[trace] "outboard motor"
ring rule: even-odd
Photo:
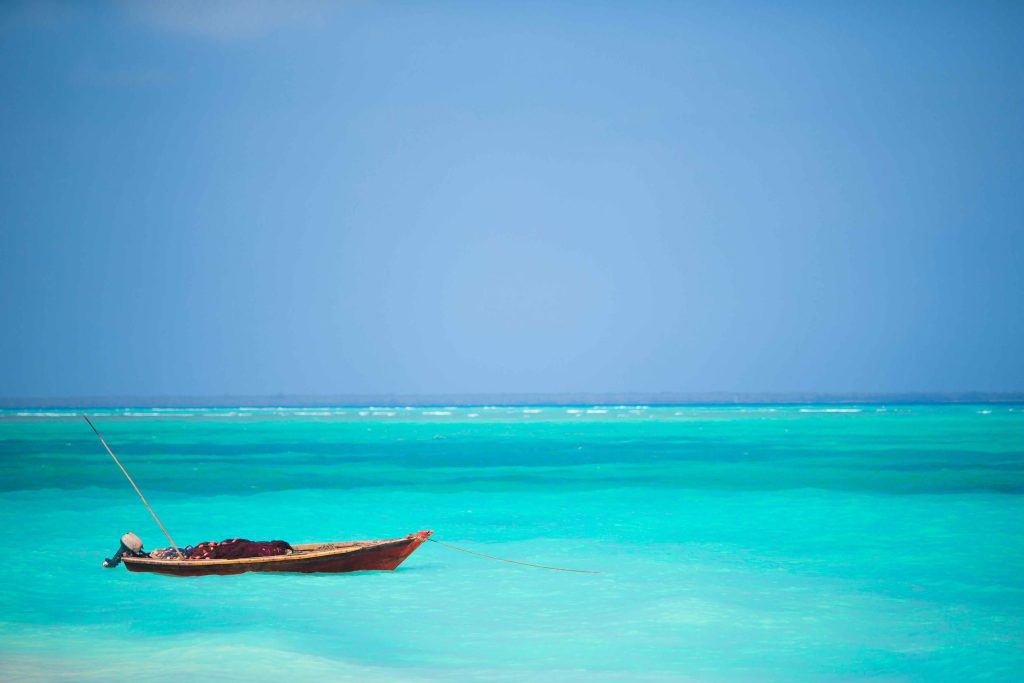
[[[121,562],[123,556],[128,555],[135,557],[147,555],[143,550],[143,543],[134,533],[128,532],[121,537],[120,542],[120,546],[113,557],[104,560],[102,566],[106,568],[110,568],[118,566]]]

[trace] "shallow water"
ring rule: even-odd
[[[599,575],[552,572],[492,562],[426,543],[396,572],[341,575],[250,575],[180,579],[100,569],[124,530],[136,531],[151,549],[167,543],[84,421],[67,411],[0,411],[0,514],[12,552],[0,569],[0,678],[7,680],[104,680],[134,671],[156,681],[215,674],[222,680],[279,680],[282,668],[298,681],[320,675],[333,680],[689,680],[712,681],[967,680],[1018,681],[1024,660],[1024,406],[865,406],[399,408],[92,410],[95,422],[180,545],[237,536],[300,542],[398,536],[427,527],[437,538],[486,553],[534,563],[600,570]]]

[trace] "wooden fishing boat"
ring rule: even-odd
[[[394,570],[431,535],[433,531],[423,530],[402,538],[378,540],[304,544],[292,546],[293,552],[286,555],[232,559],[159,559],[126,555],[121,558],[128,570],[134,572],[148,572],[182,576],[225,575],[253,572],[335,573],[373,570]]]
[[[121,537],[120,547],[113,557],[104,560],[102,566],[112,568],[123,562],[129,571],[157,573],[180,576],[228,575],[248,572],[333,573],[395,569],[434,532],[422,530],[402,538],[381,540],[304,544],[292,546],[282,541],[253,542],[242,539],[230,539],[217,543],[202,543],[189,551],[189,557],[184,557],[132,478],[87,416],[83,417],[129,482],[180,559],[164,559],[170,549],[165,549],[156,557],[144,553],[141,539],[129,531]],[[480,557],[512,564],[550,570],[592,574],[601,572],[542,565],[501,558],[430,539],[441,546]],[[257,555],[249,557],[229,557],[238,554]],[[210,553],[212,547],[220,548],[223,552]],[[220,553],[221,558],[211,558]]]

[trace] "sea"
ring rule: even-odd
[[[100,568],[126,531],[136,532],[149,550],[169,544],[77,409],[0,410],[0,518],[6,550],[0,568],[0,681],[183,681],[1024,681],[1024,405],[798,405],[373,406],[90,409],[89,415],[179,545],[237,537],[294,543],[399,537],[424,528],[449,545],[519,562],[598,572],[589,574],[535,568],[485,558],[426,542],[396,571],[328,575],[262,574],[179,578]]]

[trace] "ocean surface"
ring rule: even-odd
[[[393,537],[432,528],[438,540],[518,561],[601,571],[595,575],[528,569],[425,544],[395,572],[330,575],[248,575],[183,579],[100,568],[126,530],[137,532],[150,550],[168,544],[85,422],[71,410],[0,410],[0,516],[8,551],[0,569],[0,680],[208,680],[497,681],[1019,681],[1024,679],[1024,407],[1003,405],[758,406],[394,407],[90,410],[93,419],[180,545],[234,537],[301,542]]]

